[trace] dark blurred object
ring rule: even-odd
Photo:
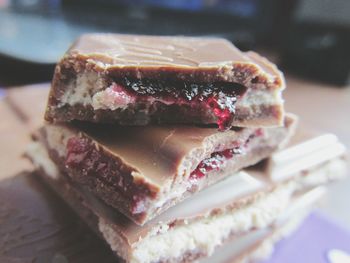
[[[287,69],[305,77],[328,82],[338,85],[344,85],[349,82],[350,72],[350,0],[334,0],[330,1],[324,0],[304,0],[300,1],[293,18],[294,22],[287,32],[285,38],[284,49],[282,53],[282,65]]]
[[[97,26],[103,31],[126,33],[161,35],[223,36],[234,42],[241,47],[250,48],[255,45],[262,32],[267,31],[270,18],[266,9],[271,7],[272,0],[246,0],[214,1],[210,6],[205,0],[189,1],[146,1],[148,0],[130,2],[124,1],[115,1],[79,0],[71,1],[67,0],[63,2],[63,13],[68,22],[75,24],[79,24],[83,19],[84,25],[93,26]]]
[[[54,64],[35,63],[28,61],[19,61],[11,57],[6,56],[2,55],[0,58],[0,86],[10,86],[21,85],[29,83],[47,82],[51,81],[53,73],[54,68]]]
[[[231,40],[240,48],[245,50],[254,48],[268,36],[275,35],[270,33],[275,15],[279,11],[273,3],[279,0],[194,0],[187,1],[181,0],[168,1],[148,0],[127,1],[119,0],[17,0],[0,2],[0,28],[0,60],[6,59],[1,63],[0,68],[7,80],[0,83],[18,84],[31,83],[35,81],[47,81],[52,75],[51,71],[53,66],[65,52],[74,39],[83,33],[92,32],[108,32],[161,35],[221,36]],[[27,76],[21,74],[21,79],[18,78],[20,67],[22,72],[27,72]],[[49,64],[47,70],[42,67]]]
[[[7,6],[0,7],[0,53],[21,60],[30,61],[36,63],[55,63],[78,35],[88,32],[107,32],[166,35],[222,36],[230,40],[243,49],[251,49],[261,40],[271,27],[274,9],[273,0],[219,0],[215,1],[201,0],[184,1],[180,0],[168,1],[142,0],[134,1],[102,0],[15,0],[10,2]]]
[[[74,39],[84,32],[106,32],[165,35],[218,36],[227,38],[243,50],[262,48],[273,50],[275,57],[282,53],[282,62],[286,69],[305,76],[340,84],[345,83],[349,72],[349,56],[350,0],[186,0],[163,1],[159,0],[136,0],[132,1],[122,0],[0,0],[0,72],[0,83],[22,84],[37,81],[46,81],[51,78],[53,66],[65,52]],[[26,72],[28,77],[23,76],[18,80],[18,68]],[[1,81],[4,75],[7,81]]]

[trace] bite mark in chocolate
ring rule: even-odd
[[[109,109],[123,108],[133,103],[148,103],[152,104],[156,101],[168,105],[176,104],[181,105],[187,104],[194,108],[198,104],[205,110],[210,110],[217,118],[217,124],[220,130],[224,130],[230,128],[232,114],[235,114],[235,104],[238,98],[244,95],[246,87],[237,83],[222,82],[206,83],[193,83],[181,81],[173,81],[167,82],[158,80],[144,79],[132,80],[125,78],[120,80],[116,80],[109,88],[94,95],[93,100],[96,108]]]
[[[209,38],[168,37],[93,34],[82,36],[66,54],[56,67],[45,118],[51,122],[65,122],[75,120],[110,123],[117,123],[121,125],[176,124],[216,124],[220,130],[226,130],[234,126],[245,127],[269,127],[282,125],[284,112],[281,93],[285,86],[283,76],[274,65],[252,52],[241,52],[226,40]],[[135,44],[141,47],[137,52],[133,49]]]
[[[195,180],[203,178],[208,172],[213,171],[219,171],[225,164],[228,160],[232,158],[236,155],[240,155],[245,154],[246,147],[248,149],[249,142],[253,139],[264,135],[264,129],[257,129],[254,133],[249,136],[245,142],[241,144],[238,142],[234,142],[233,145],[237,145],[233,148],[229,148],[219,152],[212,153],[210,157],[203,160],[191,174],[190,176],[190,180]]]
[[[183,126],[168,126],[126,127],[107,125],[94,125],[86,123],[77,123],[73,125],[46,125],[41,132],[41,139],[47,147],[51,157],[55,163],[75,181],[80,184],[85,185],[100,198],[139,224],[143,224],[172,206],[195,193],[223,179],[233,172],[255,163],[266,157],[276,150],[282,142],[288,139],[293,127],[294,117],[289,117],[285,123],[286,127],[270,128],[243,128],[221,132],[214,128],[206,128]]]

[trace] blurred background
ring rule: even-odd
[[[19,136],[13,133],[15,125],[10,127],[10,109],[17,111],[11,100],[17,97],[14,91],[11,96],[5,96],[15,90],[27,90],[33,97],[38,87],[48,88],[48,84],[22,87],[22,85],[50,82],[54,66],[78,35],[88,32],[110,32],[167,35],[218,36],[227,38],[243,50],[255,50],[275,62],[286,75],[288,87],[284,93],[287,110],[299,114],[301,126],[335,133],[346,146],[350,149],[350,90],[349,86],[350,58],[350,0],[174,0],[170,1],[148,0],[0,0],[0,95],[4,100],[0,100],[1,134],[0,169],[2,173],[14,173],[14,159],[23,153],[25,142],[20,142]],[[350,199],[350,178],[332,186],[331,194],[322,208],[325,212],[350,227],[350,211],[348,203]],[[45,98],[39,99],[43,105],[32,105],[44,108],[47,96],[44,92]],[[24,137],[28,137],[28,131],[22,131]],[[14,145],[18,145],[18,151],[14,152]],[[17,170],[24,169],[17,165]],[[7,149],[4,142],[10,145]],[[16,128],[17,132],[23,128]]]
[[[283,69],[303,77],[334,84],[338,86],[345,86],[349,79],[350,57],[350,0],[181,0],[164,1],[158,0],[11,0],[0,0],[0,85],[5,86],[50,81],[54,65],[77,36],[86,32],[107,32],[172,35],[218,36],[227,38],[243,50],[253,49],[259,51],[273,60]],[[17,78],[19,69],[21,73],[21,78]]]

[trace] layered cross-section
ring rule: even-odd
[[[271,179],[268,169],[262,165],[237,173],[178,204],[142,226],[136,224],[128,218],[103,202],[85,186],[72,180],[70,176],[60,171],[58,166],[49,158],[47,150],[39,141],[32,145],[29,155],[40,171],[44,179],[69,203],[110,246],[119,256],[128,262],[190,262],[212,255],[217,249],[228,241],[233,239],[231,248],[244,244],[245,236],[264,235],[268,234],[272,226],[277,226],[306,215],[307,209],[325,190],[316,187],[345,175],[346,169],[346,162],[344,158],[344,152],[337,156],[329,157],[316,165],[312,164],[296,171],[291,177],[282,181]],[[254,257],[254,253],[244,254],[244,250],[239,250],[231,254],[235,260],[245,256]],[[219,254],[214,254],[214,262],[225,262]],[[271,243],[278,237],[271,234]],[[229,253],[225,251],[227,260],[232,257]],[[300,152],[308,149],[307,144],[301,144],[305,147]],[[317,151],[310,155],[317,156]],[[292,145],[286,149],[293,149]]]
[[[285,86],[283,76],[272,63],[252,52],[242,53],[227,40],[215,38],[162,37],[102,34],[83,35],[68,51],[56,68],[45,119],[52,121],[62,121],[81,120],[116,123],[127,125],[144,125],[152,123],[193,124],[216,124],[220,130],[226,130],[233,126],[249,127],[266,126],[278,126],[283,124],[283,101],[280,95]]]
[[[142,224],[191,195],[245,167],[254,164],[267,157],[289,139],[294,127],[295,121],[294,116],[287,116],[284,126],[273,128],[240,128],[222,133],[213,128],[201,128],[185,126],[121,127],[99,125],[98,127],[84,123],[73,125],[45,125],[38,134],[38,140],[42,142],[48,150],[50,156],[63,172],[67,173],[74,181],[86,186],[96,195],[110,205],[116,208],[137,223]]]

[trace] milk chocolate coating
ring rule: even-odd
[[[222,133],[215,129],[184,126],[162,126],[134,127],[96,126],[85,123],[81,123],[74,126],[60,125],[47,125],[42,128],[39,138],[47,147],[51,157],[57,165],[75,181],[90,188],[95,194],[139,224],[143,224],[182,200],[197,192],[243,168],[256,163],[267,157],[282,144],[287,142],[294,129],[295,123],[294,117],[287,117],[284,127],[255,129],[251,128],[232,130]],[[193,179],[193,173],[198,170],[200,164],[215,154],[236,148],[240,150],[230,158],[226,159],[217,168],[210,170],[201,178]],[[78,141],[79,149],[83,143],[86,150],[72,155],[69,149],[72,141]]]
[[[72,210],[45,185],[44,185],[36,174],[22,173],[4,180],[0,182],[0,262],[8,263],[27,262],[36,262],[40,263],[53,262],[116,262],[115,258],[108,247],[80,220]],[[87,212],[86,217],[90,217]]]
[[[206,189],[194,196],[172,208],[153,220],[142,226],[137,225],[123,215],[100,200],[84,187],[72,181],[68,175],[61,173],[57,170],[57,174],[48,174],[42,168],[40,174],[74,209],[79,214],[94,228],[97,229],[96,221],[99,221],[99,231],[105,235],[106,233],[101,226],[108,226],[108,233],[114,233],[115,239],[109,239],[110,244],[115,251],[126,259],[130,257],[138,242],[143,240],[150,233],[157,234],[153,231],[160,225],[167,224],[170,232],[172,228],[180,227],[195,223],[203,219],[211,219],[215,220],[216,216],[228,214],[234,212],[251,204],[269,194],[269,192],[279,186],[288,187],[292,181],[296,183],[295,187],[292,193],[298,196],[299,193],[314,187],[303,183],[304,177],[317,176],[321,175],[320,171],[329,169],[332,165],[328,161],[317,167],[309,167],[309,169],[294,175],[288,182],[275,182],[267,180],[267,171],[264,171],[262,167],[256,167],[254,173],[249,172],[249,174],[243,172],[230,177],[226,180]],[[192,250],[178,260],[169,259],[169,262],[188,262],[194,259],[206,256],[198,254],[196,250]],[[85,218],[86,211],[92,211],[95,216],[94,222],[89,218]],[[42,158],[40,158],[42,163],[51,162],[48,157],[46,161]],[[328,182],[320,180],[317,185]],[[333,173],[337,173],[340,171],[334,170]],[[168,262],[165,258],[162,262]],[[40,168],[45,167],[39,164]],[[165,232],[161,231],[160,236]],[[166,227],[163,231],[168,231]]]
[[[227,210],[238,209],[248,205],[261,196],[260,190],[263,186],[265,192],[271,191],[268,186],[258,182],[250,182],[255,186],[247,191],[251,195],[244,194],[239,197],[219,201],[221,196],[217,195],[217,208],[210,205],[202,211],[193,211],[187,215],[180,210],[175,207],[171,213],[149,223],[143,226],[138,226],[121,214],[109,207],[94,196],[86,189],[76,184],[70,180],[69,176],[61,173],[58,179],[53,179],[42,170],[39,174],[75,211],[94,231],[102,235],[97,222],[103,222],[111,227],[117,236],[123,240],[119,247],[117,252],[125,255],[126,263],[133,252],[133,247],[140,239],[145,237],[158,223],[166,222],[173,227],[181,226],[181,224],[187,224],[188,220],[195,221],[205,216],[205,213],[209,211],[215,216],[215,215],[225,211],[225,206],[232,206]],[[178,259],[171,258],[167,259],[162,259],[157,263],[176,262],[191,262],[207,256],[197,251],[193,250],[187,252]],[[85,217],[91,212],[92,217]],[[190,203],[193,207],[193,202]]]
[[[182,69],[191,69],[199,67],[217,67],[221,63],[229,61],[238,61],[248,63],[259,60],[254,57],[240,51],[227,40],[218,38],[209,38],[158,36],[103,34],[87,34],[79,38],[70,49],[70,52],[75,53],[79,56],[88,56],[90,59],[108,66],[110,70],[122,68],[127,71],[129,66],[147,71],[167,67]],[[275,74],[275,68],[267,63],[263,69],[271,74]]]
[[[110,34],[87,34],[77,40],[56,67],[45,118],[49,121],[57,121],[86,120],[96,122],[111,122],[126,125],[144,125],[152,123],[165,123],[212,124],[216,123],[219,117],[206,108],[191,104],[173,104],[137,102],[129,104],[125,107],[113,109],[107,108],[94,108],[89,100],[98,92],[106,89],[116,83],[121,83],[126,79],[131,82],[148,80],[154,83],[160,82],[167,86],[171,86],[175,83],[197,84],[226,85],[235,84],[227,88],[237,92],[236,108],[225,125],[226,129],[232,126],[272,126],[281,125],[283,121],[283,103],[280,97],[280,92],[285,87],[283,76],[272,63],[252,52],[241,52],[228,41],[220,38],[164,37],[154,36],[122,35]],[[78,96],[75,90],[81,87],[85,90],[79,98],[85,102],[74,101],[71,105],[62,99],[68,91],[72,90],[69,96]],[[253,102],[256,98],[253,93],[266,92],[274,102],[268,101]],[[239,102],[244,95],[240,93],[242,86],[246,94],[251,94],[251,105]],[[79,84],[79,77],[93,76],[93,80]]]

